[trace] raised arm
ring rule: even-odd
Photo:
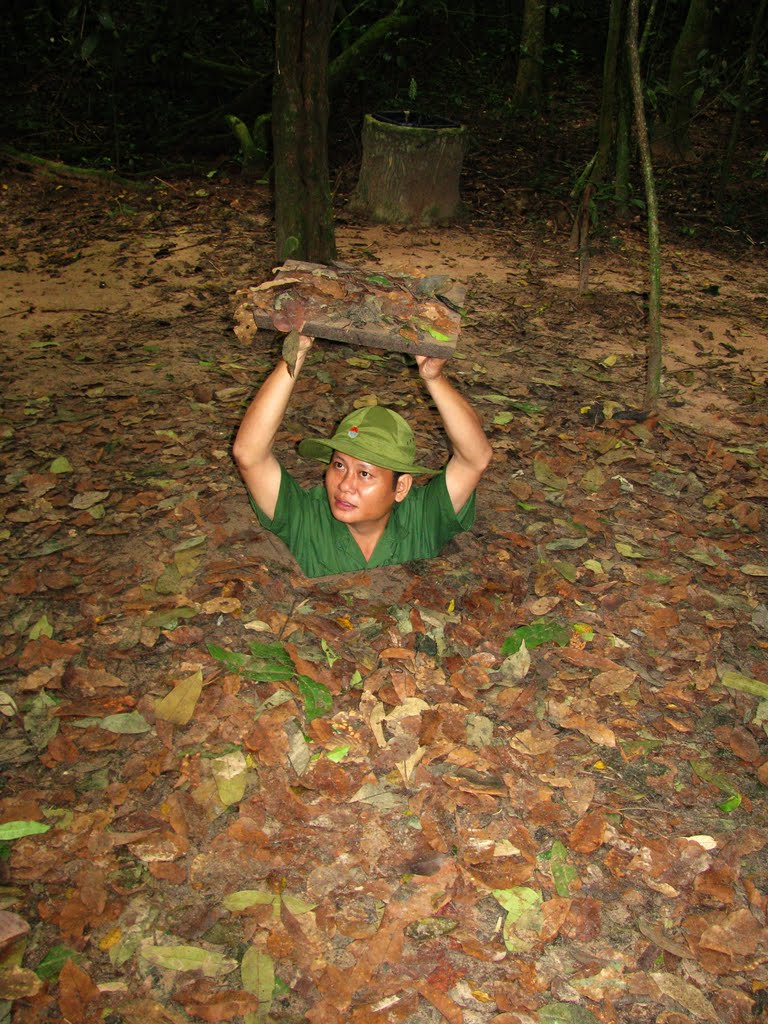
[[[281,359],[262,385],[244,415],[233,445],[233,456],[247,488],[257,505],[268,518],[273,518],[279,493],[281,475],[280,466],[272,451],[275,436],[281,425],[299,373],[314,339],[301,335],[299,352],[292,377],[285,360]]]
[[[460,511],[475,489],[492,458],[492,450],[477,414],[470,404],[442,374],[446,360],[432,357],[416,356],[419,372],[440,414],[453,450],[446,471],[447,488],[455,511]]]

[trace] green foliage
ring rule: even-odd
[[[254,681],[283,681],[291,678],[295,672],[292,660],[280,643],[268,644],[253,642],[249,646],[249,654],[230,651],[213,644],[208,644],[208,650],[212,657],[222,662],[229,670],[240,674]]]
[[[61,943],[51,948],[38,965],[34,972],[43,980],[48,981],[58,977],[65,963],[71,959],[78,964],[83,958],[81,954]]]
[[[328,688],[323,684],[304,674],[298,673],[290,655],[280,643],[251,642],[248,654],[225,649],[213,644],[208,644],[208,650],[212,657],[221,662],[230,670],[256,682],[278,682],[296,678],[298,690],[303,702],[306,719],[310,721],[329,713],[333,705],[333,698]]]
[[[51,826],[47,824],[35,821],[16,820],[18,821],[9,821],[0,825],[0,840],[8,841],[29,836],[43,834],[49,830]]]
[[[304,711],[308,722],[329,712],[332,708],[333,701],[330,692],[326,686],[305,675],[299,675],[298,680],[299,689],[304,701]]]
[[[501,649],[502,655],[507,656],[517,653],[524,641],[529,650],[546,643],[553,642],[562,647],[568,645],[571,635],[571,630],[556,621],[544,619],[534,621],[530,625],[520,627],[506,638]]]

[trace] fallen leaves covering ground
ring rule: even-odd
[[[621,418],[642,393],[642,233],[593,254],[594,293],[579,299],[565,240],[535,224],[420,233],[382,232],[340,225],[343,258],[396,271],[424,270],[426,245],[435,267],[468,281],[470,318],[451,369],[484,418],[497,456],[482,489],[478,525],[435,561],[309,582],[250,515],[230,457],[230,442],[245,404],[280,349],[271,334],[244,345],[231,331],[233,292],[271,275],[267,198],[232,187],[179,186],[136,198],[8,176],[3,201],[3,512],[2,736],[0,1021],[141,1024],[202,1020],[487,1024],[759,1021],[768,1003],[766,815],[768,694],[765,519],[768,494],[764,350],[738,346],[765,333],[766,285],[743,252],[730,290],[687,288],[681,269],[667,336],[676,372],[666,380],[666,414],[657,423]],[[288,464],[309,483],[316,471],[292,455],[298,437],[334,423],[351,403],[378,400],[403,408],[436,466],[446,446],[408,358],[323,342],[314,348],[278,442]],[[704,274],[729,259],[690,248]],[[732,331],[725,341],[712,332],[712,317]]]

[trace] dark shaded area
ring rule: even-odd
[[[18,149],[71,163],[112,168],[122,173],[172,172],[174,164],[207,172],[237,161],[237,145],[223,118],[232,113],[249,125],[270,108],[274,44],[274,6],[268,3],[130,0],[112,7],[76,0],[13,0],[0,21],[0,80],[5,98],[0,123],[0,142]],[[550,8],[547,27],[545,115],[531,123],[511,105],[522,11],[505,0],[448,7],[433,1],[416,4],[407,0],[401,7],[408,25],[385,36],[376,50],[331,90],[331,158],[337,166],[355,156],[363,115],[373,110],[410,109],[414,115],[456,119],[475,129],[488,124],[506,168],[509,154],[502,142],[522,128],[521,139],[536,146],[551,117],[561,123],[564,103],[581,111],[571,126],[585,136],[585,153],[591,156],[597,113],[594,90],[601,76],[608,14],[583,0]],[[739,68],[751,28],[751,5],[723,5],[715,12],[712,38],[718,47],[699,56],[700,122],[732,114]],[[644,61],[651,112],[664,115],[669,58],[688,5],[678,0],[657,13]],[[396,6],[379,0],[357,6],[339,6],[329,54],[331,62]],[[738,173],[760,174],[760,148],[765,149],[766,61],[758,62],[743,142],[749,164]],[[580,170],[572,136],[564,140],[575,159],[562,169],[556,141],[536,163],[567,189],[569,172]]]

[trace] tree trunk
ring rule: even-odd
[[[363,157],[358,182],[350,204],[351,209],[379,223],[406,223],[428,225],[448,222],[455,217],[459,204],[459,179],[465,148],[465,130],[463,126],[437,118],[431,120],[418,115],[406,115],[407,111],[366,116],[363,129]]]
[[[643,97],[638,46],[638,0],[630,0],[627,40],[636,134],[640,153],[646,197],[649,249],[650,283],[648,336],[646,346],[646,385],[643,409],[647,414],[656,411],[660,393],[662,364],[660,244],[659,237],[658,211]]]
[[[657,149],[677,158],[688,158],[692,149],[689,135],[690,122],[698,101],[698,77],[697,73],[699,54],[707,47],[713,7],[712,0],[691,0],[685,22],[672,55],[668,83],[670,106],[666,120],[658,138]]]
[[[631,192],[630,175],[632,163],[632,149],[631,130],[632,114],[631,93],[629,89],[628,76],[622,76],[617,115],[617,123],[615,153],[614,196],[616,204],[616,214],[619,219],[626,220],[630,218],[630,196]]]
[[[336,0],[277,0],[275,7],[276,23],[276,61],[273,94],[273,135],[275,178],[275,231],[277,260],[281,261],[288,257],[326,264],[335,258],[336,252],[332,205],[330,193],[327,144],[328,102],[327,76],[329,43]]]
[[[546,33],[546,0],[525,0],[522,29],[519,50],[519,59],[513,96],[514,107],[521,114],[533,113],[542,107],[544,88],[544,52]]]
[[[768,0],[759,0],[758,8],[753,21],[749,48],[743,71],[740,89],[728,142],[721,164],[719,179],[719,196],[722,200],[729,179],[731,166],[736,145],[740,132],[744,113],[749,104],[749,93],[752,74],[757,58],[768,4]]]
[[[589,179],[590,184],[597,186],[605,180],[608,174],[615,141],[615,119],[616,99],[621,63],[620,59],[622,28],[625,0],[611,0],[609,12],[609,23],[603,67],[602,93],[598,135],[598,149]]]

